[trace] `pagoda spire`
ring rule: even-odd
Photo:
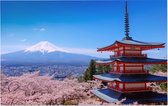
[[[131,40],[132,39],[129,35],[129,20],[128,11],[127,0],[125,2],[125,15],[124,19],[125,29],[125,38],[124,36],[123,40]]]

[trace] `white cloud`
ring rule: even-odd
[[[24,42],[28,41],[26,40],[28,39],[22,39],[19,41]]]
[[[109,58],[110,57],[108,56],[113,54],[113,52],[106,52],[100,53],[102,52],[97,52],[97,49],[93,49],[81,48],[63,48],[66,50],[70,51],[72,53],[82,54],[87,55],[98,57],[99,57]]]
[[[70,53],[74,53],[87,54],[92,54],[96,53],[96,49],[92,49],[80,48],[64,48],[67,50],[72,52]]]
[[[109,58],[109,56],[115,54],[112,52],[104,52],[100,53],[102,52],[97,52],[97,49],[93,49],[81,48],[63,48],[66,50],[70,51],[72,53],[82,54],[98,57],[105,58]],[[143,52],[143,53],[148,55],[149,58],[165,58],[165,56],[162,56],[165,54],[161,54],[165,52],[161,49],[159,50],[157,49],[155,49],[153,50],[148,50]]]
[[[149,50],[143,52],[145,53],[160,53],[161,51],[162,50],[158,50],[154,49],[156,50]]]
[[[16,35],[14,33],[11,33],[6,36],[13,37]]]
[[[39,31],[43,32],[47,30],[45,28],[41,28],[40,27]]]
[[[70,53],[82,54],[86,55],[90,55],[91,56],[104,58],[108,58],[110,57],[108,56],[113,54],[113,52],[106,52],[100,53],[102,52],[97,52],[97,50],[95,49],[79,48],[62,48],[68,51],[70,51]],[[27,48],[31,46],[29,45],[5,45],[7,46],[2,46],[1,54],[4,54],[17,51],[21,50],[25,50]],[[12,49],[15,48],[15,50]]]
[[[80,48],[75,48],[63,47],[61,48],[64,49],[68,51],[70,51],[70,53],[74,53],[88,55],[96,57],[109,58],[109,56],[115,54],[112,52],[104,52],[100,53],[102,52],[97,52],[97,49]],[[30,46],[31,45],[2,45],[1,48],[1,54],[12,52],[20,50],[23,50]],[[153,58],[165,58],[166,56],[166,51],[162,49],[158,50],[159,49],[155,49],[153,50],[148,50],[143,52],[143,53],[148,55],[148,57]],[[19,41],[24,42],[28,40],[26,39],[23,39]]]
[[[157,50],[159,49],[156,49],[152,50],[148,50],[143,52],[145,55],[146,53],[149,58],[153,58],[164,59],[166,56],[166,51],[163,49],[161,49]]]
[[[1,45],[1,49],[0,53],[3,54],[9,53],[17,51],[24,50],[31,45]]]
[[[46,28],[42,28],[44,27],[40,28],[34,28],[33,30],[41,32],[45,32],[46,30]]]

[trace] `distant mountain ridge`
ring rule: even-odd
[[[24,50],[11,53],[6,54],[2,54],[1,57],[1,61],[2,65],[17,65],[34,64],[88,64],[91,59],[96,59],[96,57],[89,56],[87,55],[71,53],[68,51],[54,45],[49,42],[45,41],[42,41]]]

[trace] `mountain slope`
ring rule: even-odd
[[[69,53],[69,51],[63,49],[54,45],[47,41],[42,41],[26,49],[25,52],[35,52],[39,51],[43,53],[48,53],[57,51]]]
[[[70,53],[70,52],[56,46],[50,43],[45,41],[46,42],[41,42],[25,50],[15,52],[1,55],[2,61],[1,60],[2,65],[17,65],[34,64],[88,64],[91,59],[95,59],[95,57],[90,56],[86,55]]]

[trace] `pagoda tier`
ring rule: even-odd
[[[132,38],[130,39],[125,39],[121,41],[117,41],[113,44],[112,45],[101,48],[100,48],[96,51],[113,51],[114,53],[114,55],[111,55],[110,58],[117,57],[133,57],[146,58],[147,56],[147,54],[143,54],[142,52],[143,50],[147,50],[157,48],[162,48],[164,47],[164,43],[154,43],[144,42],[133,40]]]
[[[126,82],[112,81],[113,82],[108,82],[108,88],[118,92],[126,93],[135,92],[141,92],[152,91],[152,88],[148,86],[147,87],[148,82]]]
[[[101,65],[110,65],[112,69],[111,68],[110,73],[123,74],[148,74],[148,70],[145,69],[145,65],[148,64],[166,64],[167,62],[167,60],[163,59],[157,59],[147,58],[143,58],[127,57],[116,57],[118,58],[114,58],[103,60],[97,60],[96,63],[96,67],[100,66]]]
[[[106,82],[110,82],[114,81],[125,82],[131,83],[140,82],[165,82],[167,81],[167,77],[159,76],[148,74],[143,75],[141,74],[129,74],[131,75],[123,74],[115,74],[109,73],[107,74],[93,75],[93,78],[96,79]]]
[[[120,101],[120,103],[125,104],[132,104],[136,102],[140,103],[138,104],[143,104],[158,103],[165,103],[166,105],[167,101],[167,95],[163,94],[160,94],[156,92],[148,91],[144,92],[140,92],[124,93],[118,92],[114,90],[112,90],[109,88],[105,89],[93,90],[91,92],[95,95],[100,98],[106,102],[110,103],[114,103]]]
[[[124,93],[135,92],[139,92],[150,91],[153,89],[149,87],[146,85],[151,82],[165,82],[167,81],[167,77],[157,76],[148,74],[144,75],[138,74],[133,74],[129,75],[123,74],[122,75],[116,74],[101,74],[99,75],[95,75],[92,77],[96,80],[97,78],[97,80],[101,80],[103,82],[108,82],[108,88],[112,89],[113,90]]]
[[[99,65],[108,65],[116,63],[119,64],[126,63],[135,64],[139,63],[137,64],[167,64],[167,60],[165,59],[159,59],[147,58],[143,58],[129,57],[116,57],[118,58],[113,58],[101,60],[96,60],[96,64]]]
[[[164,44],[166,43],[158,43],[144,42],[131,39],[126,39],[119,41],[115,41],[115,43],[113,43],[113,44],[102,48],[98,48],[97,52],[98,51],[115,51],[113,52],[118,51],[124,51],[128,52],[129,55],[129,51],[135,51],[133,52],[138,54],[138,50],[139,52],[139,53],[143,50],[148,50],[156,48],[164,48]],[[119,53],[122,54],[124,53]]]

